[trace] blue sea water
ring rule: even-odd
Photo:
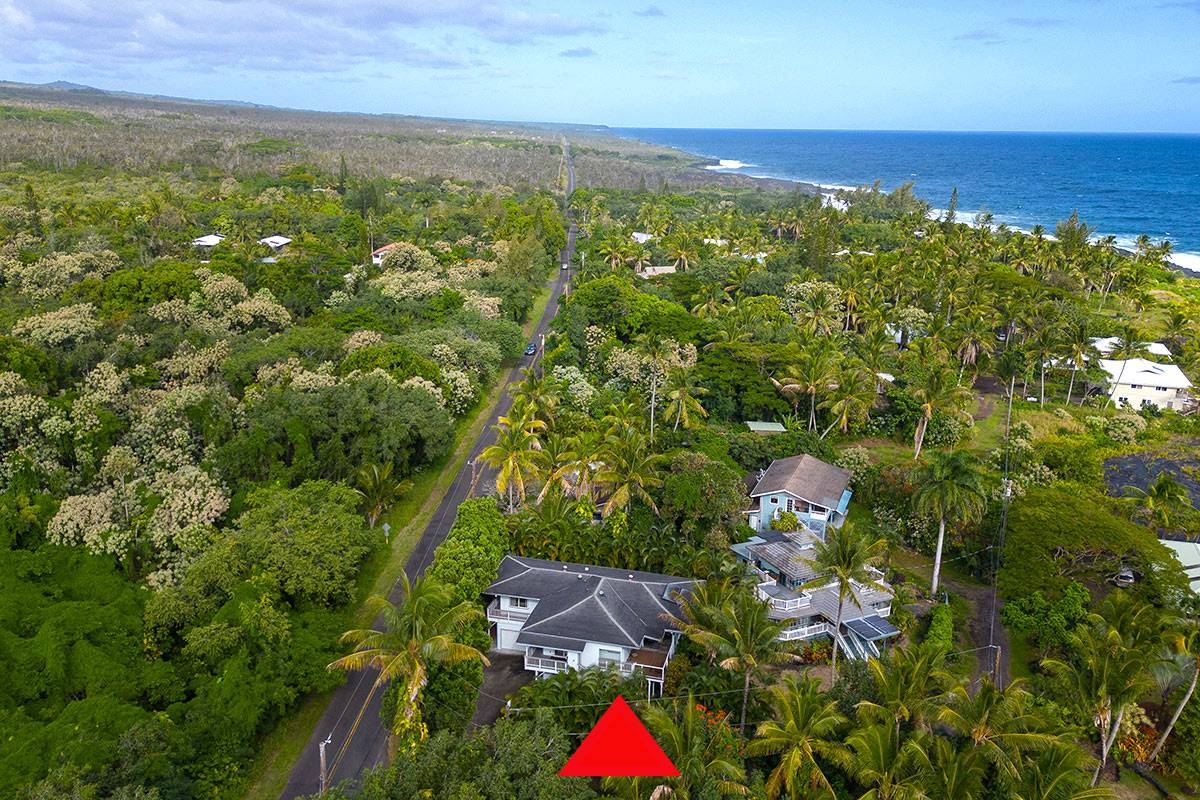
[[[879,181],[886,191],[912,181],[917,194],[937,208],[945,208],[953,188],[958,187],[960,219],[967,220],[982,208],[993,212],[994,220],[1025,231],[1039,223],[1049,230],[1075,210],[1102,235],[1113,235],[1126,247],[1142,234],[1173,242],[1179,264],[1200,270],[1200,134],[1103,134],[691,129],[618,129],[622,135],[683,150],[714,161],[724,161],[721,171],[801,181],[832,187],[854,187]]]

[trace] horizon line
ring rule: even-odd
[[[848,133],[912,133],[979,134],[1158,136],[1200,137],[1200,131],[1150,130],[1109,131],[1101,130],[1031,130],[1025,129],[867,128],[825,127],[745,127],[666,125],[631,125],[595,122],[575,122],[543,120],[440,116],[399,111],[383,112],[356,110],[330,110],[276,105],[247,100],[191,97],[124,89],[108,89],[63,79],[39,83],[0,78],[0,85],[6,84],[62,92],[96,92],[153,99],[161,99],[213,105],[241,105],[267,110],[346,115],[351,114],[375,117],[402,117],[463,122],[544,126],[563,126],[633,131],[640,130],[762,132],[794,133],[803,132]]]

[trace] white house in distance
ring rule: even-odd
[[[1183,410],[1190,404],[1192,383],[1177,365],[1159,363],[1140,358],[1134,358],[1127,361],[1099,359],[1098,364],[1108,375],[1108,395],[1118,407],[1137,409],[1149,406],[1165,409]]]
[[[383,259],[387,252],[395,247],[398,243],[391,243],[382,246],[374,250],[371,254],[371,260],[373,265],[378,266],[382,266]]]
[[[193,247],[211,248],[217,246],[226,238],[223,234],[217,233],[212,233],[194,239],[191,243]]]
[[[636,273],[640,278],[649,279],[662,275],[674,274],[677,271],[675,266],[671,265],[663,266],[647,266],[640,269]]]
[[[681,612],[676,598],[691,591],[695,580],[658,574],[513,556],[509,554],[501,561],[498,577],[483,593],[491,599],[486,612],[497,651],[524,654],[525,669],[542,677],[570,670],[597,666],[617,669],[623,674],[640,671],[649,683],[648,692],[661,691],[667,663],[674,654],[680,632],[669,620]]]
[[[278,251],[292,242],[292,239],[278,234],[275,234],[258,240],[258,244],[264,245],[274,251]]]
[[[1103,356],[1108,356],[1117,346],[1120,341],[1119,337],[1098,337],[1090,340],[1093,347]],[[1166,345],[1160,342],[1139,342],[1139,347],[1149,354],[1171,360],[1172,354]]]
[[[654,238],[652,234],[644,232],[636,232],[631,233],[631,239],[638,244],[643,245]]]
[[[851,474],[848,470],[826,463],[808,454],[804,454],[774,461],[759,475],[755,486],[750,493],[751,503],[746,512],[748,525],[758,532],[771,531],[771,522],[784,512],[792,512],[802,524],[815,532],[822,533],[827,525],[840,526],[844,520],[852,493],[849,487]]]

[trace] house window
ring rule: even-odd
[[[769,501],[773,504],[778,504],[778,498],[774,497],[772,497]]]
[[[1131,384],[1130,387],[1132,389],[1137,389],[1141,388],[1141,385],[1133,384]]]
[[[621,662],[622,658],[622,651],[614,649],[599,648],[599,664],[602,665],[616,664]]]
[[[527,598],[517,597],[509,597],[509,604],[510,608],[524,609],[528,607],[528,602]]]
[[[1156,387],[1156,391],[1163,392],[1167,391],[1167,387],[1163,387],[1159,386],[1161,387]]]
[[[559,658],[566,658],[568,653],[564,650],[543,648],[543,653],[550,657]]]

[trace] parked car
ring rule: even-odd
[[[1133,585],[1136,580],[1136,576],[1133,570],[1128,567],[1123,567],[1112,577],[1112,582],[1119,587],[1127,587]]]

